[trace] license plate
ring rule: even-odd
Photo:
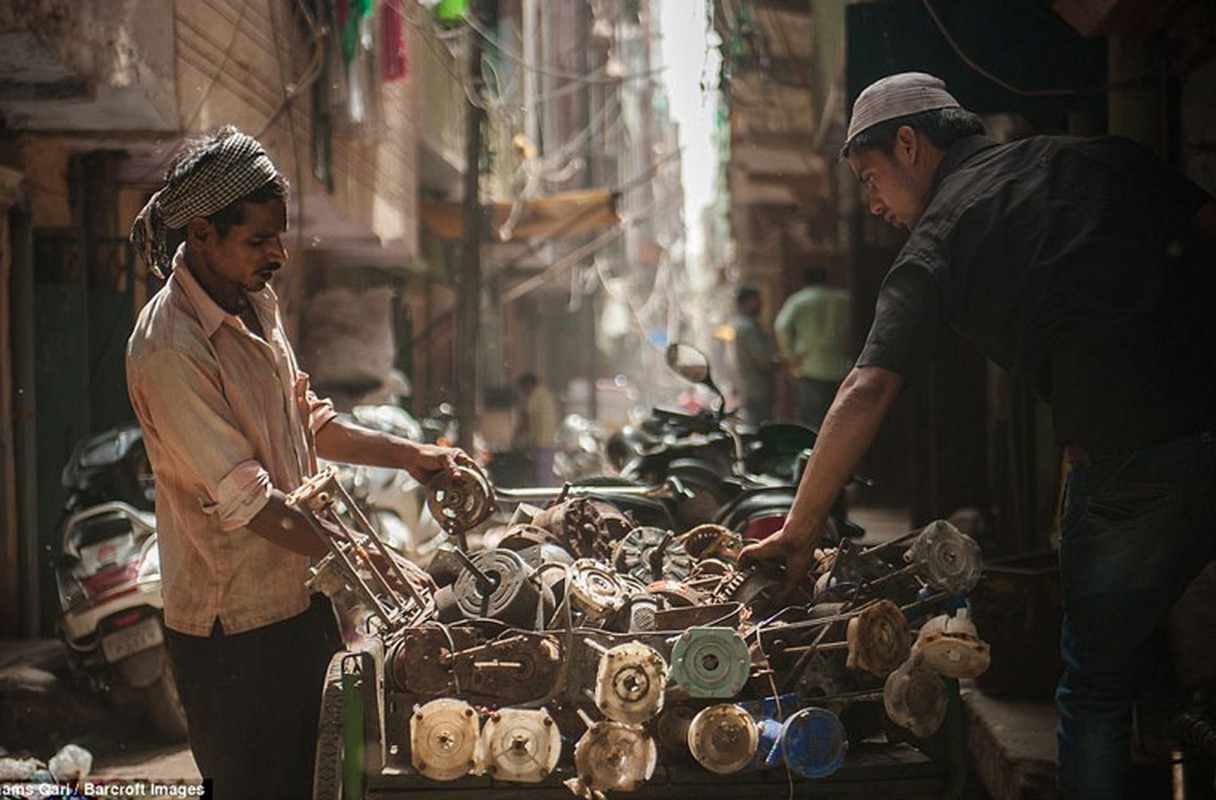
[[[101,640],[101,648],[107,662],[116,662],[131,655],[162,644],[163,640],[163,632],[160,621],[155,617],[149,617],[130,626],[107,635]]]

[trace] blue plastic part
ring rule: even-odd
[[[811,707],[801,710],[786,720],[782,727],[780,750],[788,767],[802,777],[813,779],[825,777],[837,771],[843,765],[848,745],[847,731],[837,715],[827,709]]]
[[[758,737],[758,743],[756,752],[747,769],[759,769],[779,765],[782,757],[780,744],[783,725],[773,719],[765,718],[757,721]]]

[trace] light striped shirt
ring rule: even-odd
[[[157,515],[166,625],[189,635],[208,636],[217,617],[226,633],[239,633],[292,617],[306,610],[309,598],[304,584],[310,559],[277,546],[245,526],[266,504],[272,486],[289,493],[314,470],[314,433],[336,415],[330,402],[317,399],[298,365],[284,330],[275,293],[269,288],[247,295],[267,339],[255,337],[239,318],[220,309],[191,274],[179,248],[169,280],[141,311],[127,349],[127,380],[132,404],[142,427],[157,486]]]

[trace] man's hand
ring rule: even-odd
[[[740,562],[774,560],[784,562],[786,569],[785,581],[774,599],[778,602],[784,601],[800,588],[806,579],[814,558],[814,546],[820,537],[795,534],[788,528],[783,528],[761,541],[747,545],[740,554]]]
[[[411,452],[403,466],[419,483],[425,484],[441,472],[455,473],[460,466],[477,467],[476,462],[464,451],[458,448],[428,444],[414,443]]]

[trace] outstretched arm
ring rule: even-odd
[[[829,513],[837,497],[875,437],[883,420],[904,382],[900,374],[882,367],[856,367],[846,377],[824,421],[798,488],[794,502],[782,529],[761,542],[747,546],[742,553],[743,558],[785,560],[787,576],[783,594],[787,594],[802,582],[810,565],[814,550],[821,540]]]
[[[473,466],[475,462],[463,450],[415,442],[395,435],[366,428],[343,417],[334,417],[316,432],[315,440],[318,454],[327,460],[372,466],[405,469],[422,484],[438,473],[444,471],[453,471],[460,465]]]

